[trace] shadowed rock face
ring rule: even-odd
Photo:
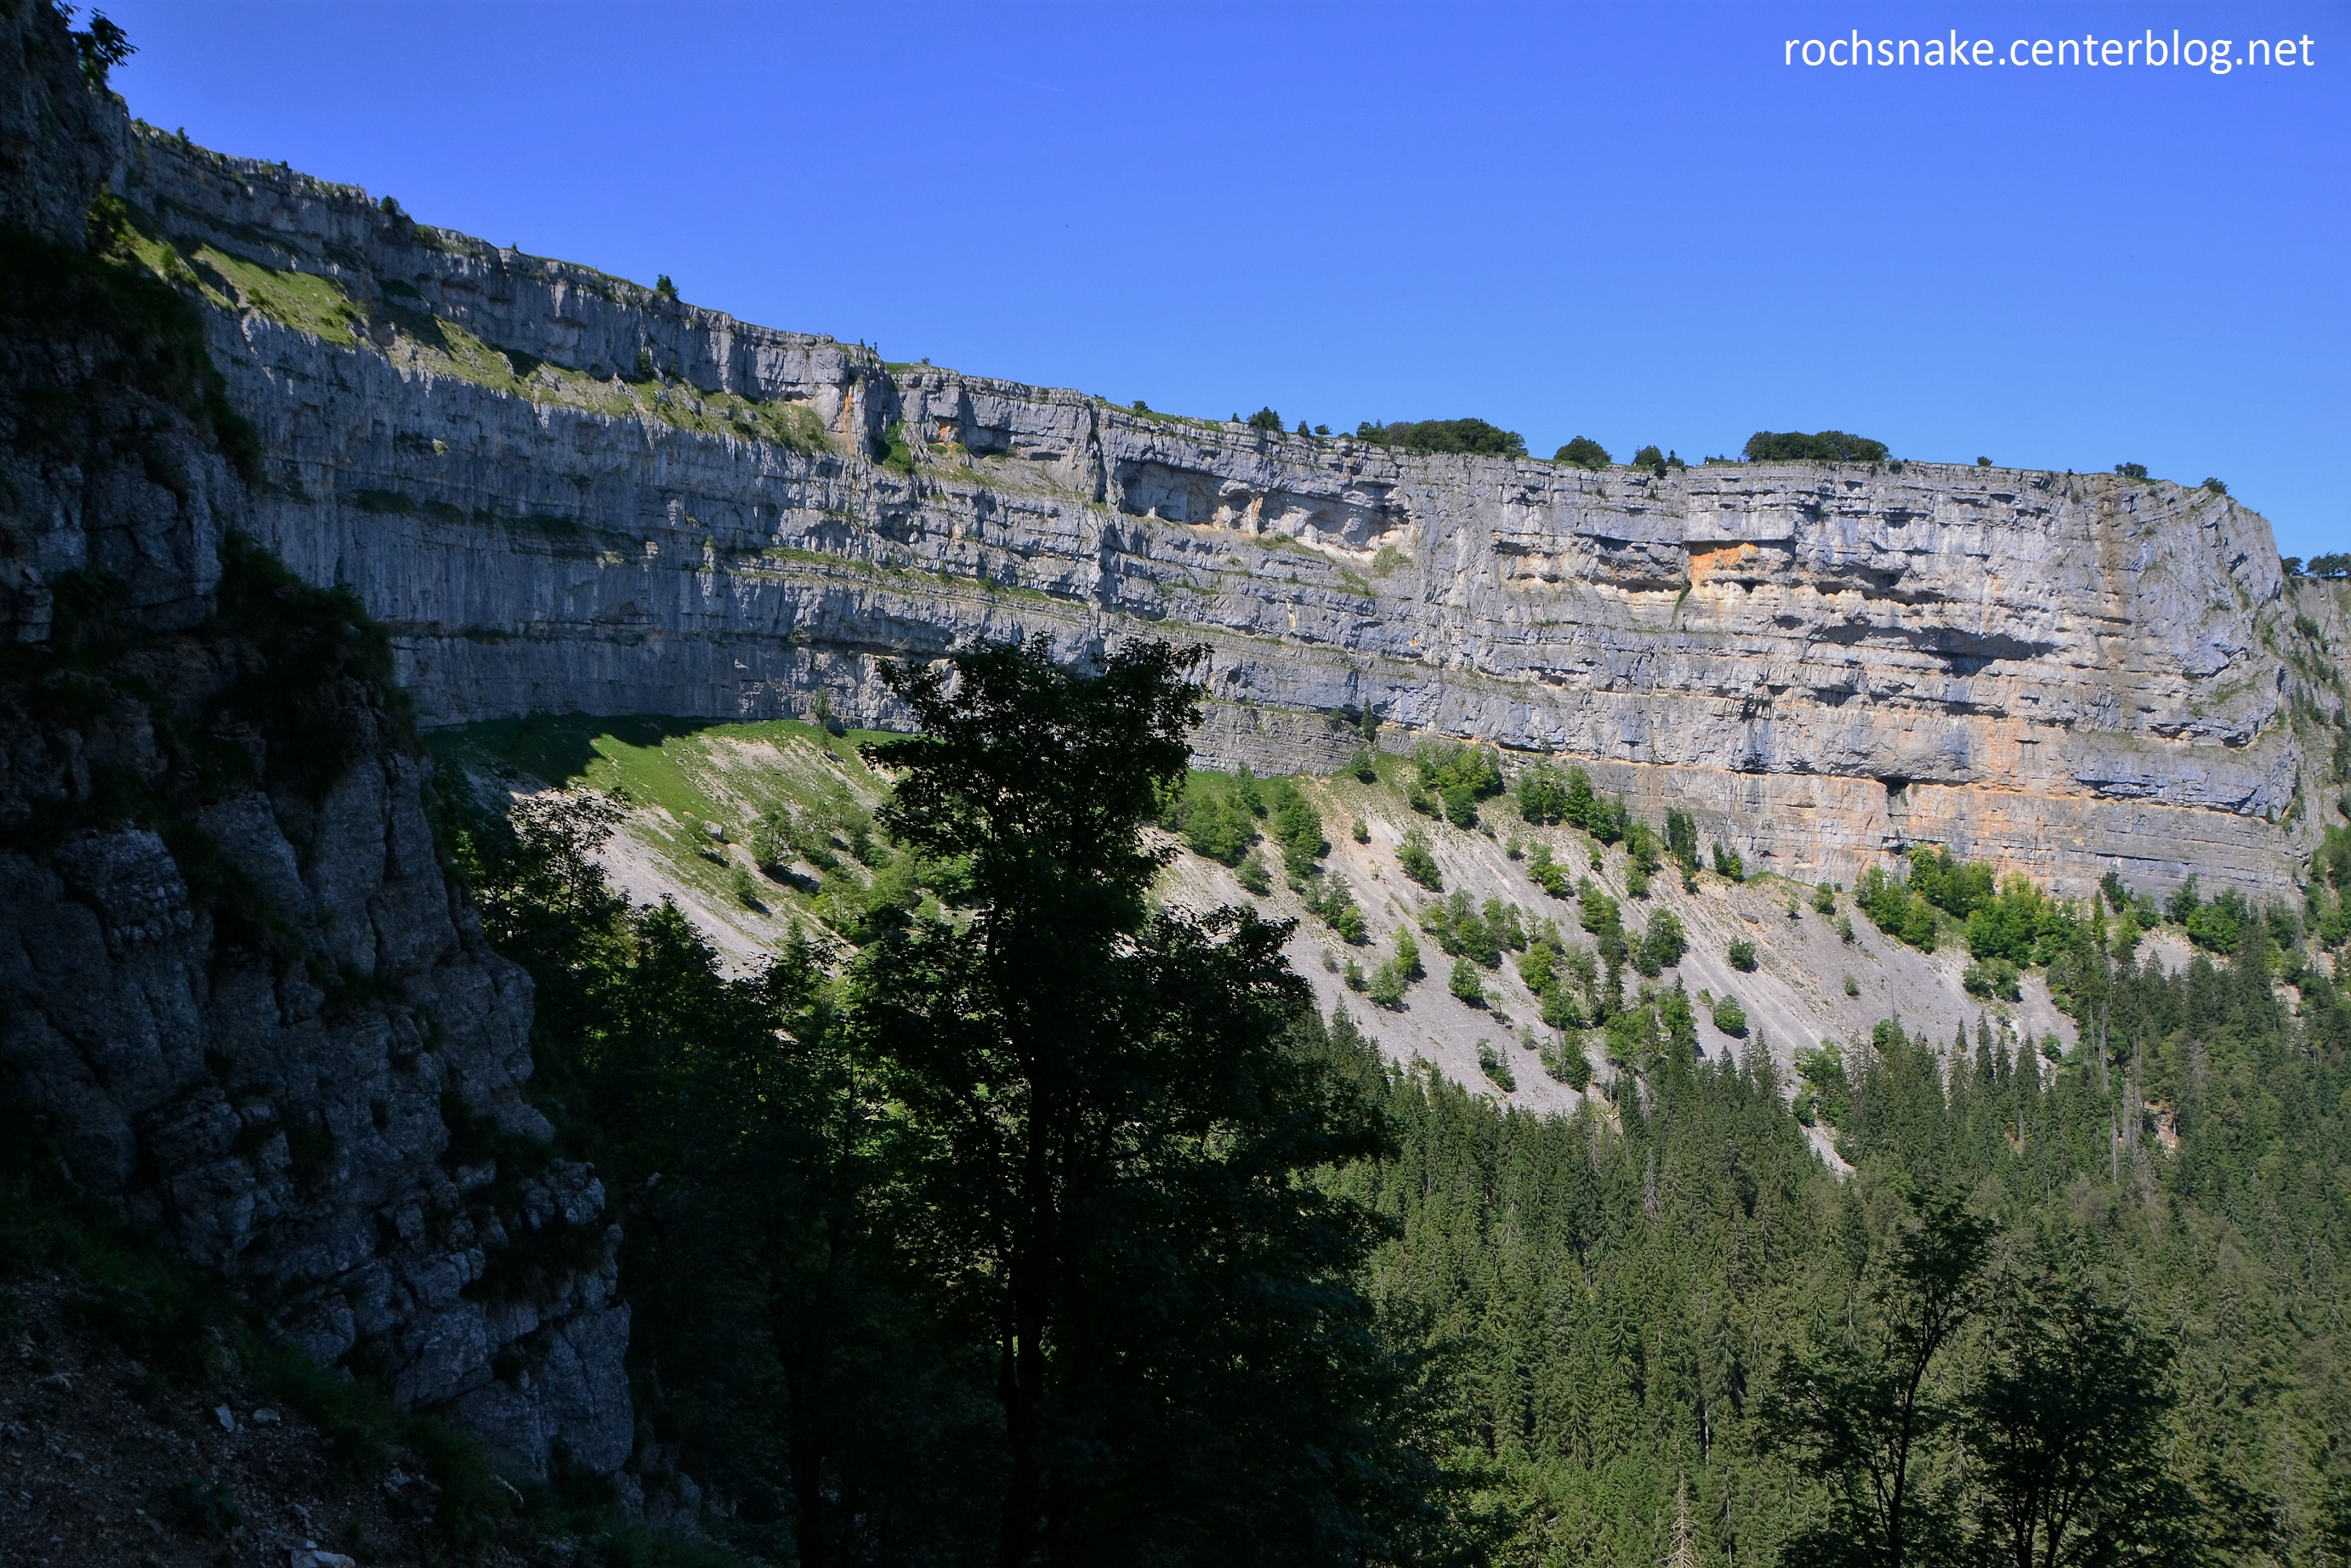
[[[250,522],[252,494],[222,448],[233,428],[155,346],[176,320],[201,367],[201,329],[159,285],[126,292],[87,258],[83,220],[126,135],[120,102],[86,89],[52,6],[0,8],[0,258],[11,290],[49,289],[61,308],[43,318],[0,298],[0,1083],[34,1115],[81,1189],[237,1283],[314,1357],[380,1373],[405,1404],[447,1409],[472,1425],[509,1469],[543,1474],[558,1437],[585,1465],[611,1471],[629,1458],[634,1430],[624,1366],[629,1312],[616,1298],[603,1190],[589,1166],[556,1158],[550,1126],[525,1100],[532,999],[527,975],[489,950],[464,895],[443,877],[425,811],[425,767],[378,671],[304,668],[254,616],[218,615],[225,529]]]
[[[1652,805],[1682,804],[1761,864],[1808,877],[1846,875],[1890,845],[1931,839],[2081,890],[2109,867],[2152,889],[2185,875],[2274,889],[2311,835],[2318,778],[2285,716],[2294,691],[2340,706],[2288,662],[2297,633],[2267,523],[2223,497],[2159,482],[1923,464],[1711,465],[1658,476],[1497,459],[1402,456],[1378,447],[1125,412],[1087,396],[880,361],[862,348],[749,326],[582,268],[499,250],[385,213],[359,192],[145,135],[135,138],[122,188],[161,235],[322,284],[348,308],[326,325],[272,305],[267,285],[217,290],[214,350],[270,457],[256,528],[312,580],[349,582],[396,630],[403,675],[434,723],[555,709],[754,718],[803,711],[820,688],[839,713],[888,724],[875,656],[933,653],[977,637],[1044,634],[1072,657],[1138,632],[1208,643],[1218,705],[1202,751],[1265,767],[1330,766],[1353,744],[1343,725],[1367,706],[1400,733],[1463,737],[1575,758]]]

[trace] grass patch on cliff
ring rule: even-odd
[[[623,417],[650,416],[679,429],[754,441],[811,455],[831,449],[820,415],[802,402],[758,401],[728,392],[709,392],[656,377],[601,379],[529,353],[492,344],[460,324],[434,312],[413,288],[397,280],[383,281],[384,317],[394,329],[393,360],[530,401]],[[103,198],[93,221],[114,256],[181,293],[225,310],[245,309],[342,346],[360,346],[370,312],[340,279],[236,254],[214,242],[166,235],[149,214],[110,197]]]
[[[882,732],[829,728],[796,719],[726,724],[648,716],[611,718],[570,715],[543,715],[479,724],[437,735],[433,746],[445,767],[498,777],[517,775],[547,784],[592,789],[616,798],[630,810],[626,835],[658,857],[667,876],[723,905],[744,903],[737,889],[753,866],[763,822],[825,819],[868,809],[887,791],[885,782],[866,767],[858,748]],[[761,878],[752,885],[762,905],[801,900],[801,892]],[[851,875],[845,864],[824,869]]]
[[[831,451],[831,443],[819,413],[801,402],[754,400],[728,391],[707,392],[654,375],[603,380],[517,350],[498,348],[454,322],[411,306],[391,312],[399,331],[394,355],[436,373],[451,375],[493,391],[547,405],[567,407],[622,418],[652,418],[681,430],[779,446],[807,455]]]
[[[120,203],[103,196],[89,212],[88,249],[72,249],[17,231],[0,235],[0,338],[13,346],[47,345],[46,362],[17,387],[14,444],[78,463],[126,439],[124,397],[150,396],[184,413],[209,433],[216,448],[249,484],[260,479],[260,447],[255,430],[228,402],[224,380],[205,348],[203,321],[184,293],[153,276],[132,249],[138,236]],[[141,432],[129,439],[145,443],[152,472],[169,474],[172,459]]]
[[[250,309],[268,319],[338,342],[350,344],[366,314],[338,280],[317,274],[275,266],[222,249],[218,245],[168,236],[155,225],[151,215],[110,197],[101,199],[101,221],[109,227],[116,255],[143,268],[166,284],[195,295],[224,309]]]

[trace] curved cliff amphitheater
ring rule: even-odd
[[[747,325],[608,277],[420,225],[347,188],[138,132],[123,192],[154,248],[176,250],[214,300],[214,352],[271,457],[251,528],[312,580],[349,582],[394,631],[403,678],[436,726],[544,711],[748,719],[829,712],[887,727],[876,657],[932,654],[973,639],[1045,634],[1073,657],[1140,633],[1208,645],[1217,705],[1200,744],[1209,760],[1327,771],[1349,752],[1367,709],[1392,747],[1437,736],[1573,760],[1652,811],[1679,806],[1757,865],[1801,878],[1846,878],[1888,849],[1931,841],[2081,894],[2107,870],[2158,892],[2184,878],[2277,891],[2314,841],[2335,690],[2325,627],[2285,596],[2269,525],[2222,495],[2158,481],[1929,464],[1707,465],[1665,474],[1436,455],[1123,410],[1094,397],[882,361],[861,347]]]

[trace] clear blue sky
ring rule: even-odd
[[[206,143],[396,195],[419,218],[638,278],[671,273],[686,298],[758,322],[874,342],[884,353],[1217,417],[1270,403],[1293,423],[1479,415],[1522,432],[1540,455],[1583,433],[1625,455],[1653,440],[1689,456],[1734,452],[1756,428],[1843,428],[1886,440],[1899,455],[2093,470],[2128,458],[2187,483],[2216,475],[2274,521],[2285,554],[2351,547],[2351,4],[1718,5],[890,5],[293,4],[113,0],[140,52],[115,78],[135,113]],[[1788,67],[1786,39],[1929,36],[1996,40],[2120,36],[2314,38],[2310,67],[2265,68]]]

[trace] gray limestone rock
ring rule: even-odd
[[[462,893],[443,875],[426,813],[427,769],[372,680],[331,680],[275,716],[266,690],[308,675],[271,665],[257,627],[213,622],[224,529],[252,519],[252,494],[220,449],[218,421],[98,312],[14,323],[0,342],[0,641],[20,644],[0,679],[0,1082],[26,1103],[79,1186],[238,1283],[309,1354],[380,1374],[402,1398],[475,1418],[503,1464],[541,1474],[559,1442],[579,1461],[609,1472],[628,1459],[633,1422],[623,1365],[629,1311],[617,1298],[603,1189],[588,1168],[555,1159],[549,1123],[525,1100],[532,999],[527,975],[489,950]],[[85,86],[59,14],[39,0],[0,10],[0,222],[34,233],[24,265],[84,281],[83,218],[130,134],[120,102]],[[78,423],[25,415],[69,406]]]
[[[1215,708],[1199,747],[1215,761],[1330,768],[1354,744],[1351,720],[1371,709],[1396,745],[1435,735],[1580,761],[1653,810],[1677,804],[1771,870],[1843,877],[1900,844],[1930,840],[2081,892],[2109,868],[2150,889],[2198,870],[2210,883],[2275,889],[2313,839],[2317,767],[2289,719],[2296,694],[2331,713],[2341,695],[2305,676],[2268,525],[2225,497],[2155,481],[1936,465],[1718,465],[1652,474],[1434,455],[1121,410],[1086,395],[880,361],[864,350],[737,322],[583,268],[505,251],[382,213],[360,193],[147,136],[135,143],[124,190],[163,230],[332,282],[351,303],[350,325],[320,333],[248,307],[214,313],[214,350],[275,465],[253,527],[306,577],[350,585],[395,632],[402,675],[434,724],[558,710],[753,718],[808,712],[819,693],[844,717],[893,723],[877,659],[932,656],[974,639],[1041,635],[1074,659],[1139,633],[1207,644]]]

